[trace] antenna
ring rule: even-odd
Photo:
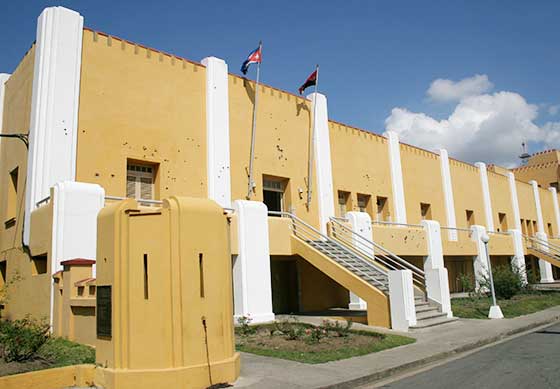
[[[522,166],[526,166],[530,157],[530,155],[528,152],[527,148],[527,144],[524,140],[521,145],[522,147],[522,151],[521,155],[519,155],[520,160],[521,158],[521,162]]]

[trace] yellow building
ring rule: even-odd
[[[29,133],[29,149],[16,138],[3,138],[0,153],[0,214],[4,222],[0,234],[0,283],[9,285],[9,298],[1,316],[14,319],[28,314],[49,319],[55,332],[88,343],[101,342],[94,332],[97,271],[106,271],[100,254],[111,242],[110,233],[102,228],[97,216],[125,198],[136,198],[143,213],[165,214],[170,197],[211,199],[227,212],[232,274],[219,280],[232,280],[235,317],[250,315],[255,323],[273,320],[275,314],[320,311],[343,307],[361,311],[368,323],[403,330],[451,321],[450,292],[462,292],[466,275],[477,285],[488,269],[482,236],[490,235],[489,254],[493,264],[512,263],[524,270],[526,265],[543,282],[553,282],[552,264],[556,264],[560,219],[555,178],[526,184],[524,176],[480,162],[473,165],[450,158],[444,149],[434,153],[400,142],[396,133],[377,134],[329,120],[326,96],[320,94],[303,97],[265,85],[260,85],[254,163],[254,187],[247,193],[255,83],[229,72],[225,61],[211,56],[196,62],[84,27],[82,15],[60,7],[46,8],[38,20],[37,39],[12,74],[0,76],[0,122],[3,134]],[[160,242],[166,239],[156,227],[151,234],[136,237]],[[221,240],[209,227],[203,234]],[[309,161],[314,169],[308,180]],[[70,316],[72,325],[61,324]]]

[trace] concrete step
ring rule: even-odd
[[[436,318],[442,317],[446,317],[447,315],[438,311],[439,310],[434,310],[436,311],[428,311],[417,313],[416,317],[418,322],[424,321]]]
[[[418,316],[419,313],[434,311],[439,312],[438,307],[430,305],[427,303],[419,305],[415,305],[415,310]]]
[[[429,302],[425,301],[415,301],[415,306],[417,310],[418,308],[419,307],[423,307],[430,306]]]
[[[410,329],[412,330],[416,330],[446,324],[452,323],[458,320],[457,318],[437,317],[439,318],[434,318],[430,319],[417,321],[417,325],[415,326],[411,326]]]

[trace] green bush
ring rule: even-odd
[[[495,294],[498,299],[504,299],[508,300],[523,290],[523,280],[521,271],[515,267],[508,265],[498,265],[492,269]],[[490,291],[491,286],[489,276],[484,275],[480,284],[480,286]]]
[[[30,359],[37,351],[49,338],[49,325],[43,322],[34,320],[26,317],[25,319],[8,322],[7,320],[0,325],[0,343],[4,359],[8,362],[13,361],[21,362]]]
[[[50,337],[39,349],[35,355],[41,358],[50,361],[55,366],[63,366],[90,363],[95,363],[95,349],[89,346],[70,341],[66,339],[54,337]]]

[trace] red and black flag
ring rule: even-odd
[[[312,86],[316,85],[317,81],[317,77],[318,69],[316,69],[306,80],[303,85],[300,86],[298,90],[301,96],[302,93],[303,95],[304,90],[309,87]]]

